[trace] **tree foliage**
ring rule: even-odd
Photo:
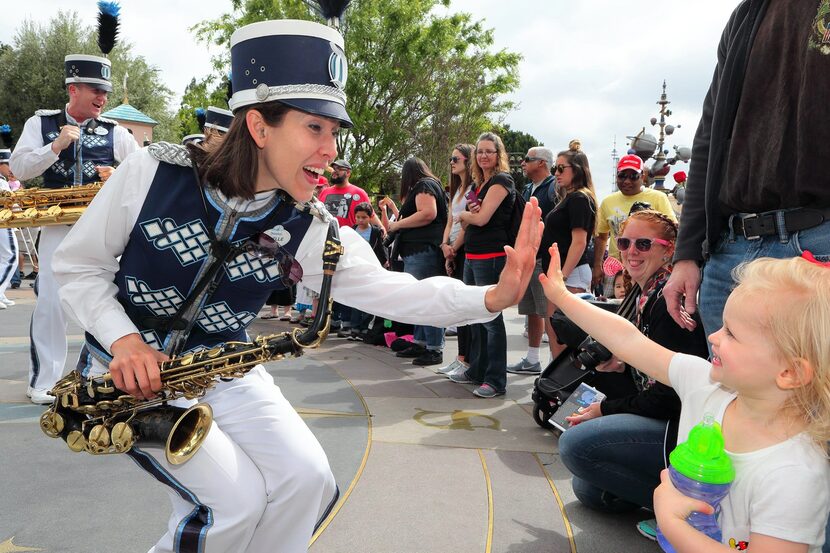
[[[11,124],[15,138],[19,136],[25,122],[38,109],[61,109],[68,100],[64,82],[64,56],[71,54],[101,55],[97,45],[97,33],[93,28],[82,24],[76,12],[59,11],[45,26],[26,19],[17,32],[12,44],[0,46],[0,118],[0,122]],[[108,56],[112,64],[112,81],[113,87],[106,110],[118,106],[122,101],[124,74],[128,72],[129,103],[160,123],[154,130],[154,140],[175,138],[173,118],[167,107],[173,92],[160,82],[156,68],[147,64],[143,57],[131,55],[132,45],[121,41]]]
[[[355,124],[354,128],[342,132],[338,142],[339,156],[349,159],[354,168],[353,181],[370,190],[386,192],[397,191],[400,165],[409,157],[415,155],[425,160],[439,176],[446,177],[448,170],[447,158],[455,143],[473,141],[480,132],[495,128],[496,124],[514,105],[503,97],[517,87],[519,55],[505,50],[492,53],[493,33],[466,13],[440,15],[435,8],[448,6],[450,0],[354,0],[346,12],[343,31],[350,68],[346,89],[349,113]],[[195,26],[196,34],[201,40],[229,47],[231,33],[242,25],[268,19],[289,18],[319,20],[304,0],[233,0],[233,12]],[[228,57],[215,60],[217,71],[227,71]]]
[[[180,136],[184,136],[201,132],[199,128],[195,112],[197,108],[207,109],[208,105],[228,110],[227,84],[227,76],[223,77],[217,85],[217,79],[213,76],[208,76],[199,80],[193,78],[186,88],[176,117],[177,130]]]

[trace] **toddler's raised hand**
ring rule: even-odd
[[[566,287],[561,269],[561,264],[558,246],[555,242],[549,249],[551,256],[551,261],[546,273],[540,274],[539,279],[543,287],[546,298],[551,302],[555,304],[560,304],[559,299],[569,293]]]

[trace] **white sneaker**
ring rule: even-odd
[[[8,307],[15,305],[14,301],[7,298],[8,297],[2,296],[4,297],[0,297],[0,303],[6,304],[4,305]]]
[[[7,305],[4,302],[0,301],[0,310],[7,309]]]
[[[30,399],[32,403],[44,405],[53,403],[55,398],[47,393],[49,391],[45,389],[39,389],[28,387],[27,390],[27,395]]]
[[[468,370],[469,366],[459,362],[458,366],[450,372],[445,374],[448,378],[452,378],[454,376],[459,376],[464,374]]]
[[[439,368],[436,372],[439,374],[443,374],[445,375],[454,371],[461,363],[455,358],[449,365]]]

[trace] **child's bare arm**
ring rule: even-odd
[[[668,377],[668,367],[674,352],[663,347],[645,337],[635,326],[625,319],[594,306],[570,293],[565,287],[560,268],[560,259],[557,244],[550,248],[551,260],[547,275],[539,275],[547,298],[562,310],[573,322],[615,354],[618,358],[666,385],[670,385]]]

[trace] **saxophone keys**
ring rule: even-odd
[[[121,453],[128,451],[134,443],[134,433],[130,425],[124,422],[117,422],[112,429],[111,436],[112,444],[116,452]]]
[[[82,432],[77,430],[69,432],[67,436],[66,442],[68,447],[74,452],[80,452],[85,450],[87,446],[87,441]]]
[[[57,438],[63,430],[65,426],[64,418],[58,413],[51,411],[45,411],[40,418],[40,426],[42,431],[48,436],[52,438]]]
[[[106,453],[110,445],[110,436],[109,432],[105,426],[101,424],[94,426],[90,432],[86,449],[93,454],[101,454]]]

